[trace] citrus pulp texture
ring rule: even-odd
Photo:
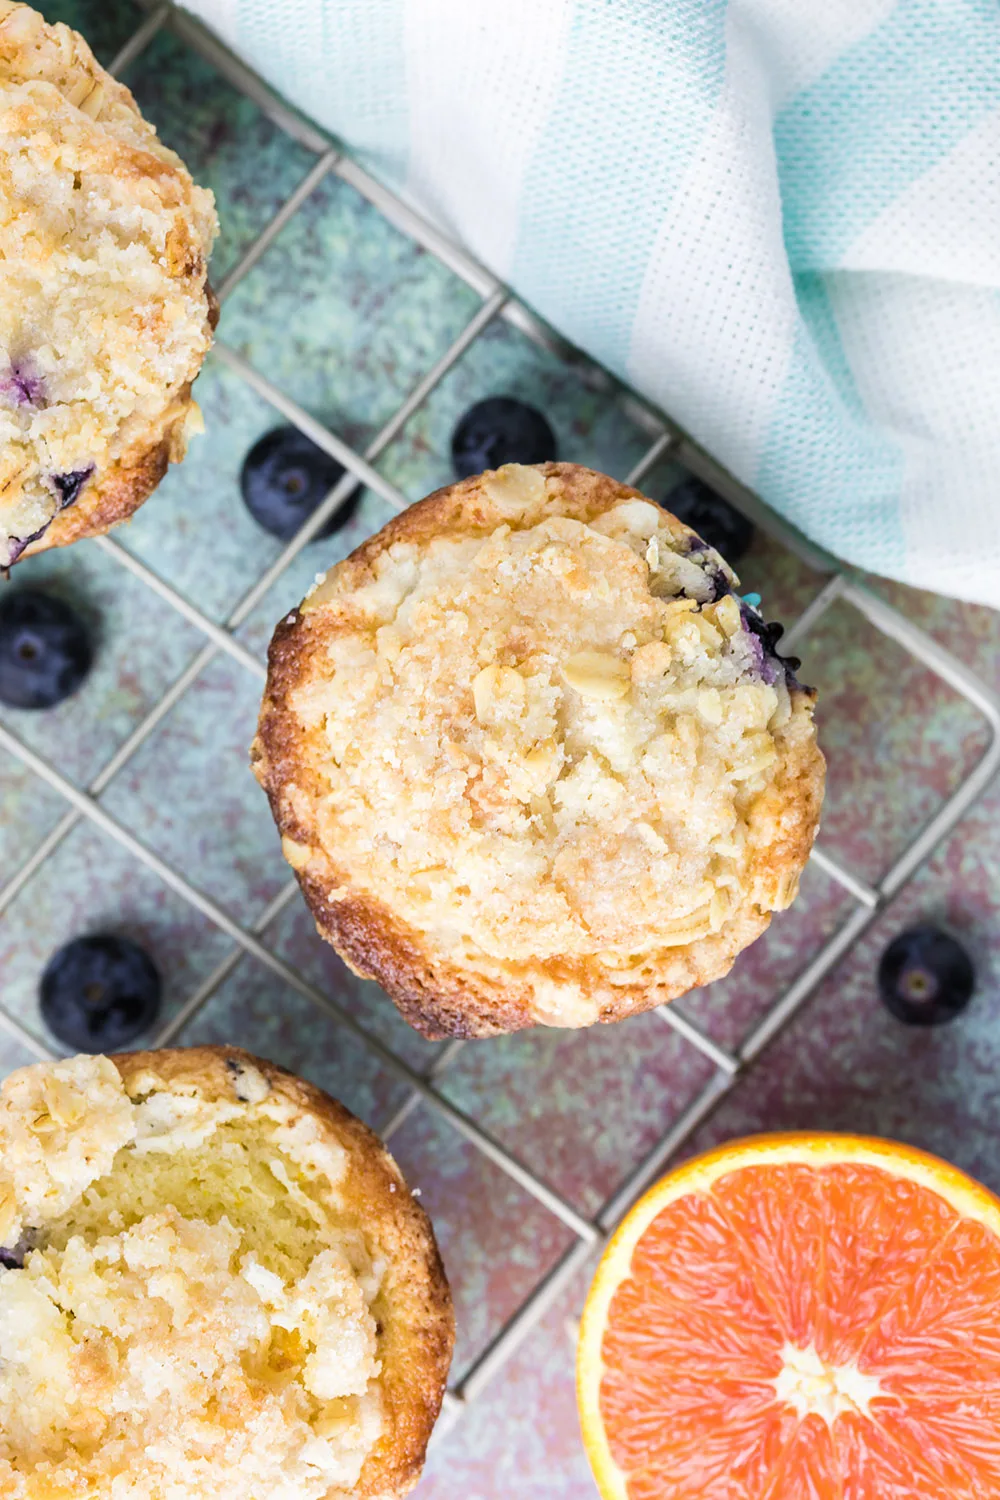
[[[577,1383],[584,1438],[599,1487],[608,1500],[912,1500],[971,1500],[1000,1493],[1000,1202],[979,1185],[937,1159],[901,1145],[856,1136],[767,1136],[729,1145],[686,1165],[657,1184],[634,1209],[611,1242],[591,1288],[581,1330]]]

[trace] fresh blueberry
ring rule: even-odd
[[[670,492],[663,503],[666,508],[693,530],[710,546],[720,553],[726,561],[732,565],[738,562],[748,550],[754,538],[754,526],[744,515],[695,476],[689,476]]]
[[[0,599],[0,702],[14,708],[43,709],[58,704],[78,689],[89,671],[92,661],[92,647],[84,624],[75,611],[63,600],[37,590],[24,588],[12,591]]]
[[[48,1027],[61,1042],[76,1051],[89,1053],[112,1052],[129,1044],[149,1028],[159,1013],[161,989],[160,975],[146,952],[133,941],[111,933],[75,938],[55,953],[43,973],[40,989],[41,1012]]]
[[[975,983],[974,967],[968,953],[958,940],[946,932],[930,924],[922,924],[906,930],[891,941],[884,951],[879,964],[878,983],[881,999],[893,1015],[904,1023],[921,1026],[935,1026],[951,1020],[966,1008],[973,994]]]
[[[283,541],[292,539],[345,473],[345,467],[294,426],[282,426],[267,433],[254,444],[244,460],[240,480],[242,496],[249,511],[262,528]],[[314,540],[329,536],[344,526],[356,509],[361,491],[359,486],[321,528]]]
[[[530,465],[554,460],[556,456],[556,439],[544,415],[535,408],[513,397],[494,396],[475,403],[461,417],[452,434],[451,451],[455,474],[462,479],[511,463]]]

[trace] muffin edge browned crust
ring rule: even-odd
[[[360,977],[378,980],[410,1025],[431,1039],[504,1034],[537,1024],[529,984],[500,986],[429,955],[418,933],[373,896],[348,890],[322,847],[313,815],[324,790],[310,769],[304,731],[296,725],[287,700],[307,672],[314,652],[322,648],[322,631],[310,612],[295,608],[277,626],[269,648],[267,681],[251,757],[253,772],[268,797],[275,823],[319,932]],[[597,1018],[612,1023],[661,1004],[727,975],[737,955],[768,927],[772,913],[744,904],[718,933],[673,951],[671,958],[659,960],[656,980],[625,985]],[[440,489],[399,514],[330,571],[352,589],[371,578],[374,560],[394,542],[424,543],[440,533],[487,534],[507,519],[481,490],[482,475]],[[796,879],[808,856],[817,830],[826,766],[814,737],[798,745],[780,764],[768,793],[783,804],[782,835],[762,869]],[[548,479],[561,480],[557,514],[587,522],[627,499],[645,499],[641,492],[601,473],[567,462],[533,466]],[[606,985],[606,975],[595,962],[563,966],[564,977]],[[814,703],[812,689],[790,688],[793,701]],[[695,534],[671,516],[678,537]]]
[[[353,1494],[366,1500],[396,1500],[410,1491],[420,1477],[427,1446],[443,1400],[454,1341],[454,1316],[451,1296],[430,1220],[409,1189],[398,1166],[378,1136],[323,1090],[273,1063],[234,1047],[206,1045],[112,1055],[127,1091],[131,1082],[145,1072],[165,1083],[180,1081],[195,1086],[204,1098],[231,1100],[234,1087],[233,1063],[254,1066],[281,1097],[316,1122],[347,1155],[347,1169],[338,1189],[362,1226],[378,1237],[378,1249],[386,1256],[388,1284],[380,1294],[394,1314],[383,1322],[379,1347],[383,1367],[380,1379],[387,1427],[366,1460]]]
[[[157,432],[149,442],[131,450],[110,467],[98,482],[86,486],[77,501],[56,514],[41,536],[24,548],[18,559],[88,538],[104,535],[114,527],[130,519],[161,483],[171,463],[182,462],[186,451],[186,426],[193,407],[192,384],[187,383],[165,409]],[[219,323],[220,306],[211,284],[206,280],[204,285],[209,329],[214,331]]]
[[[18,550],[9,567],[23,558],[105,533],[131,517],[160,484],[170,464],[185,457],[187,424],[194,405],[191,381],[172,392],[166,390],[162,415],[145,436],[84,487],[78,499],[55,514],[41,533]],[[207,264],[201,248],[183,235],[171,249],[171,259],[177,262],[178,279],[191,282],[204,298],[206,323],[211,334],[217,328],[220,310],[218,300],[207,278]],[[74,66],[141,117],[141,112],[130,90],[106,71],[79,32],[62,24],[41,20],[49,35],[67,31],[74,41]],[[145,175],[170,184],[178,195],[186,195],[193,185],[186,166],[134,147],[129,150],[117,143],[130,175]],[[0,22],[20,9],[33,9],[10,0],[0,0]]]
[[[182,430],[190,403],[186,401],[166,414],[161,435],[137,455],[129,455],[109,468],[99,482],[86,486],[78,500],[55,515],[43,533],[22,550],[17,560],[80,540],[105,534],[115,526],[131,518],[162,481],[177,450],[177,433]]]

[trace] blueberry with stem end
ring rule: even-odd
[[[43,974],[40,987],[40,1009],[47,1026],[60,1042],[78,1052],[93,1053],[117,1051],[131,1043],[151,1026],[160,1011],[161,982],[158,970],[146,952],[135,942],[115,934],[97,934],[75,938],[54,953]]]
[[[960,942],[949,933],[931,924],[921,924],[905,930],[889,943],[882,955],[878,970],[878,985],[881,1000],[897,1019],[909,1025],[936,1026],[952,1020],[966,1008],[974,992],[975,972],[970,956]]]
[[[554,460],[556,456],[556,440],[549,422],[537,409],[513,397],[495,396],[478,401],[466,411],[455,426],[451,440],[451,454],[455,475],[462,479],[511,463],[530,465]]]
[[[290,541],[316,510],[345,473],[345,467],[294,426],[287,425],[270,430],[256,442],[245,457],[240,476],[241,493],[248,510],[262,528],[283,541]],[[344,526],[357,508],[361,492],[360,484],[320,529],[313,540],[329,537]]]
[[[754,528],[749,519],[694,475],[687,477],[670,492],[662,503],[665,508],[693,530],[731,565],[737,563],[747,552],[754,538]]]
[[[55,706],[77,690],[91,667],[93,656],[92,646],[83,621],[65,601],[37,589],[16,589],[0,599],[0,702],[14,708],[43,709]]]

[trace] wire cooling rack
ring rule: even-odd
[[[167,1045],[180,1036],[246,955],[346,1028],[409,1092],[382,1133],[390,1141],[416,1109],[433,1111],[572,1232],[570,1245],[473,1361],[456,1372],[446,1403],[445,1428],[475,1399],[651,1180],[655,1178],[965,813],[1000,766],[1000,706],[985,686],[956,658],[786,525],[695,446],[673,422],[574,351],[478,263],[363,170],[324,133],[294,111],[193,19],[168,3],[150,11],[110,66],[117,74],[136,60],[163,27],[197,52],[315,160],[303,178],[217,289],[223,304],[330,173],[339,177],[470,288],[481,300],[472,318],[364,449],[358,452],[222,340],[211,355],[345,467],[346,472],[320,507],[220,625],[110,536],[94,543],[201,633],[201,649],[83,790],[1,722],[0,745],[63,798],[66,810],[0,891],[2,914],[77,825],[89,822],[130,854],[230,941],[229,951],[163,1026],[151,1045]],[[440,1050],[425,1073],[415,1068],[263,940],[274,919],[297,898],[297,885],[290,879],[250,926],[243,926],[172,863],[152,851],[138,831],[109,814],[99,798],[214,659],[226,655],[262,684],[265,665],[236,633],[300,553],[362,483],[397,511],[417,496],[405,497],[373,464],[477,339],[498,319],[505,319],[615,393],[649,441],[646,452],[623,479],[638,485],[666,455],[708,482],[808,564],[829,576],[785,636],[785,647],[800,642],[837,600],[847,604],[970,703],[986,723],[986,745],[976,763],[875,884],[853,871],[819,845],[811,858],[849,897],[849,913],[830,937],[818,943],[792,981],[780,990],[737,1049],[723,1046],[675,1006],[657,1012],[662,1022],[712,1065],[708,1081],[596,1212],[588,1218],[442,1093],[437,1084],[464,1044],[456,1041]],[[54,1055],[18,1017],[0,1008],[0,1027],[38,1058]]]

